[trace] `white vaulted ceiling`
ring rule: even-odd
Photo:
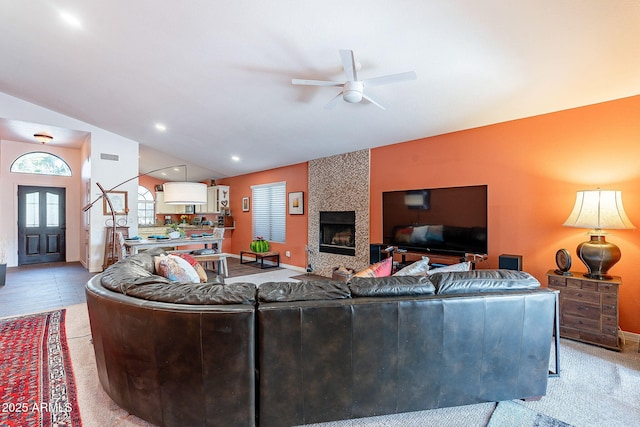
[[[282,1],[261,2],[257,0],[164,2],[148,0],[117,0],[7,1],[0,2],[0,91],[140,142],[142,171],[176,163],[165,159],[181,158],[190,165],[190,178],[220,178],[301,162],[311,159],[475,127],[640,94],[640,0],[514,0]],[[329,111],[323,107],[340,91],[335,87],[292,86],[291,78],[344,81],[338,49],[352,49],[361,68],[358,72],[361,79],[414,70],[418,79],[366,90],[386,107],[386,111],[369,103],[349,104],[342,102]],[[21,140],[12,129],[17,126],[12,117],[0,117],[0,139]],[[74,145],[86,133],[60,130],[53,143]],[[59,16],[62,11],[75,15],[80,27],[69,26]],[[159,133],[153,125],[164,122],[168,130]]]

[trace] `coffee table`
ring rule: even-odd
[[[271,252],[273,251],[265,252],[240,251],[240,264],[258,263],[260,260],[260,268],[262,269],[279,267],[279,252]],[[249,261],[243,261],[243,257],[247,255],[254,258]],[[264,264],[265,259],[272,262],[274,264]]]

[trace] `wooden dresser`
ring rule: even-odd
[[[587,278],[580,272],[572,272],[573,276],[564,276],[556,274],[550,269],[547,273],[548,281],[548,288],[560,291],[559,303],[560,309],[560,336],[620,351],[618,335],[618,289],[621,284],[621,277],[615,276],[610,280],[599,280]]]

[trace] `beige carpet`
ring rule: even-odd
[[[576,426],[595,427],[629,426],[640,425],[640,355],[637,351],[638,343],[628,343],[624,352],[620,353],[562,339],[561,348],[561,377],[549,379],[548,394],[538,402],[517,402],[533,410]],[[101,388],[97,376],[85,303],[68,307],[66,326],[82,420],[85,427],[127,427],[152,425],[127,413],[114,404]],[[486,426],[496,406],[495,402],[475,405],[335,422],[315,424],[316,427],[424,427],[428,426],[449,427],[482,427]]]

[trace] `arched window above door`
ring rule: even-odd
[[[72,177],[71,169],[67,163],[64,160],[57,156],[46,152],[31,152],[22,155],[15,160],[12,164],[10,170],[11,173],[22,173],[48,175]]]

